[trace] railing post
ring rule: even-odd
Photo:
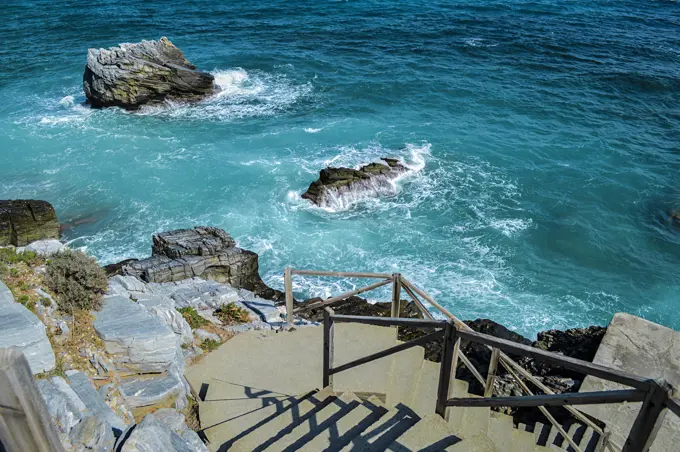
[[[456,335],[457,331],[452,320],[449,320],[446,324],[443,353],[440,368],[436,408],[436,413],[446,420],[447,402],[452,381],[451,374],[453,360],[454,350],[456,343]]]
[[[333,345],[334,327],[334,322],[331,316],[334,314],[333,310],[328,307],[324,309],[324,339],[323,362],[323,386],[324,388],[332,386],[332,378],[330,371],[333,361],[334,343]]]
[[[500,349],[493,347],[491,355],[489,368],[484,392],[484,397],[491,397],[493,393],[493,386],[497,370],[499,360],[500,356]]]
[[[287,322],[292,325],[294,322],[293,312],[294,308],[294,301],[292,289],[292,269],[288,266],[284,271],[284,285],[286,306],[287,316]]]
[[[393,281],[392,294],[391,317],[400,317],[400,308],[401,286],[401,276],[399,273],[395,273],[392,275]]]
[[[658,431],[662,423],[666,412],[665,408],[665,404],[669,397],[670,387],[664,380],[650,381],[650,386],[649,391],[632,426],[628,437],[623,447],[622,452],[643,452],[648,450],[653,442]]]

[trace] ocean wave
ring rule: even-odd
[[[495,47],[499,44],[495,43],[489,43],[485,41],[487,40],[480,38],[469,38],[464,41],[466,46],[473,47]]]

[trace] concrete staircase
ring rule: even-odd
[[[322,377],[322,328],[308,327],[290,332],[249,332],[237,336],[187,370],[186,376],[193,390],[200,397],[199,410],[201,426],[212,451],[384,451],[428,451],[511,452],[564,450],[569,446],[544,426],[515,428],[511,417],[483,408],[449,408],[447,421],[435,414],[436,397],[440,365],[424,359],[424,348],[415,347],[335,375],[332,387],[320,389]],[[397,343],[396,329],[354,324],[336,324],[335,329],[335,366],[393,346]],[[585,451],[592,451],[597,439],[584,429],[579,441]],[[466,381],[454,380],[454,396],[471,398]],[[573,431],[580,427],[575,424],[567,427]]]

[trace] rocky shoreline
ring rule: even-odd
[[[194,408],[196,395],[184,378],[184,368],[236,334],[250,330],[281,330],[318,325],[324,314],[320,309],[309,310],[293,326],[286,324],[282,293],[266,286],[259,274],[258,254],[237,247],[235,240],[225,230],[204,226],[158,233],[152,237],[152,255],[142,260],[131,259],[106,267],[108,286],[99,310],[74,313],[61,309],[59,296],[45,285],[44,278],[50,257],[66,249],[58,240],[59,226],[53,207],[43,201],[0,201],[0,225],[6,228],[0,238],[0,287],[0,347],[17,347],[25,353],[66,449],[83,450],[84,445],[99,450],[141,451],[162,448],[171,442],[175,450],[207,450],[193,428],[199,428]],[[601,327],[540,332],[534,342],[488,319],[479,319],[465,322],[476,331],[577,358],[591,361],[606,329]],[[584,376],[518,357],[519,363],[557,393],[578,391]],[[332,305],[337,314],[390,316],[390,303],[370,303],[363,298],[352,297]],[[461,349],[483,375],[487,372],[490,352],[485,347],[463,342]],[[520,395],[520,387],[500,370],[496,383],[496,394]],[[482,387],[465,367],[459,367],[458,378],[469,381],[471,392],[481,394]],[[441,343],[426,346],[426,359],[441,360]],[[415,318],[421,315],[413,304],[403,301],[401,316]],[[400,328],[399,339],[410,340],[428,332]],[[536,417],[534,411],[520,410],[512,413],[518,421]],[[312,299],[297,303],[301,306],[320,300]]]

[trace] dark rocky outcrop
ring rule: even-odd
[[[197,71],[195,66],[187,60],[181,50],[174,46],[166,37],[156,41],[144,41],[137,43],[128,43],[107,49],[89,49],[86,67],[83,78],[83,87],[89,103],[94,107],[116,106],[131,110],[137,109],[144,104],[160,103],[166,100],[187,101],[195,101],[212,94],[217,90],[214,84],[214,77],[209,73]]]
[[[391,187],[390,181],[409,171],[407,167],[401,164],[397,159],[389,158],[382,158],[384,163],[380,162],[371,163],[358,169],[329,167],[321,170],[319,179],[313,182],[301,197],[323,207],[327,204],[327,198],[332,195],[337,196],[353,190],[369,190],[375,192],[375,195],[379,195],[382,189]]]
[[[103,268],[109,278],[114,276],[123,274],[123,269],[125,266],[137,261],[138,259],[131,258],[133,259],[126,259],[122,261],[104,266]]]
[[[385,302],[369,303],[367,300],[357,296],[353,296],[344,300],[338,301],[331,306],[334,312],[341,315],[350,315],[380,317],[389,317],[391,313],[391,302]],[[402,299],[400,317],[405,318],[421,318],[422,316],[413,302],[407,302]],[[300,316],[312,321],[323,322],[324,312],[324,307],[301,311]],[[296,304],[296,308],[301,308],[324,300],[320,298],[312,298]]]
[[[284,298],[282,292],[274,290],[265,285],[258,272],[258,255],[254,252],[236,247],[235,242],[224,230],[211,227],[197,227],[193,229],[183,229],[160,233],[153,236],[152,257],[125,264],[121,270],[122,274],[134,276],[144,281],[160,283],[177,281],[193,277],[199,277],[225,283],[237,288],[245,288],[266,299],[279,300]]]
[[[59,239],[60,235],[59,224],[55,211],[51,204],[45,201],[33,200],[0,200],[0,246],[25,246],[34,241],[50,239]]]

